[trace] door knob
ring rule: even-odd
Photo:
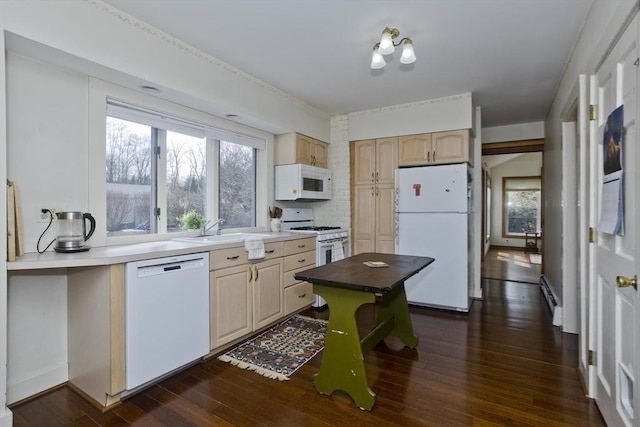
[[[623,288],[631,286],[633,286],[633,288],[637,290],[637,275],[634,275],[632,279],[627,278],[629,277],[621,276],[617,276],[616,279],[617,285],[619,288]]]

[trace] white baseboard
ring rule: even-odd
[[[19,401],[64,383],[68,381],[68,364],[64,363],[47,371],[31,377],[12,383],[7,383],[7,404],[11,404]]]
[[[546,277],[543,274],[540,278],[540,287],[541,291],[544,296],[546,301],[553,316],[553,320],[552,322],[554,326],[562,326],[563,321],[562,314],[562,306],[558,303],[558,299],[551,288],[548,284]]]
[[[12,413],[9,409],[5,407],[4,409],[0,409],[0,427],[12,427],[13,423]]]

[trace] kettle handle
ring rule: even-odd
[[[95,218],[89,213],[84,213],[83,216],[83,229],[84,239],[85,241],[89,239],[91,237],[95,230],[95,224],[96,226]],[[88,235],[86,232],[86,219],[88,219],[90,223],[90,229]]]

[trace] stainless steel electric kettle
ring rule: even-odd
[[[56,243],[54,250],[58,252],[75,252],[86,251],[91,248],[85,242],[91,237],[95,230],[95,219],[90,213],[74,212],[57,212],[57,232]],[[86,220],[91,224],[87,233]]]

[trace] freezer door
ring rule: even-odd
[[[402,213],[398,215],[399,225],[399,232],[395,254],[426,256],[436,259],[432,264],[405,282],[405,288],[408,302],[414,304],[446,308],[465,312],[469,310],[468,239],[468,214],[432,213],[426,214]]]
[[[468,212],[468,168],[466,164],[446,165],[399,169],[397,182],[398,200],[398,212]]]

